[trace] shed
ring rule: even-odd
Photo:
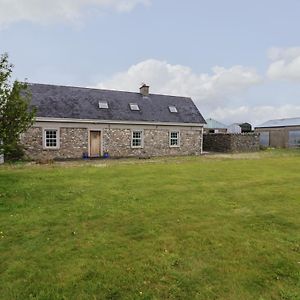
[[[227,131],[227,126],[224,124],[214,119],[210,118],[206,119],[206,121],[207,124],[204,125],[204,133],[226,133]]]
[[[255,132],[260,133],[260,145],[265,147],[288,148],[296,148],[300,147],[300,117],[298,118],[292,118],[278,119],[270,120],[260,125],[255,127]]]
[[[239,124],[238,123],[234,123],[230,125],[227,128],[227,132],[230,133],[234,133],[238,134],[242,132],[242,130]]]

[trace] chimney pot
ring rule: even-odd
[[[140,94],[143,96],[149,96],[149,89],[150,87],[148,85],[144,84],[140,87]]]

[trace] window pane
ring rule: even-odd
[[[143,135],[142,131],[133,131],[132,134],[132,146],[135,147],[141,147],[142,145],[142,133]]]
[[[46,130],[45,133],[45,143],[46,147],[53,148],[53,147],[57,147],[57,130]]]
[[[133,132],[133,138],[141,138],[141,132]]]
[[[267,147],[269,146],[269,132],[261,132],[260,135],[260,145]]]
[[[139,106],[135,103],[131,103],[130,105],[130,109],[134,111],[139,111]]]
[[[179,146],[179,132],[174,132],[176,131],[170,133],[170,145],[173,146]]]
[[[292,147],[300,147],[300,131],[289,131],[289,146]]]
[[[171,139],[171,145],[174,146],[174,145],[178,145],[178,139]]]
[[[99,108],[102,109],[108,109],[108,102],[104,101],[100,101],[99,104]]]
[[[169,108],[170,112],[175,113],[177,113],[178,112],[176,107],[174,106],[169,106]]]
[[[133,139],[133,146],[141,146],[141,140],[139,139]]]
[[[173,138],[177,139],[178,137],[178,132],[171,132],[171,138]]]

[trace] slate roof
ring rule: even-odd
[[[257,128],[262,128],[277,127],[281,127],[296,126],[300,126],[300,118],[288,118],[284,119],[280,119],[270,120],[258,126],[255,127]]]
[[[139,93],[76,87],[39,84],[29,84],[29,88],[32,95],[31,105],[37,106],[37,117],[60,118],[88,119],[95,120],[128,121],[187,123],[198,123],[205,124],[205,120],[195,105],[191,98],[151,94],[147,97],[144,97]],[[129,103],[136,103],[140,106],[140,111],[130,111]],[[99,109],[99,101],[107,101],[110,109]],[[176,106],[178,113],[171,113],[168,106]]]

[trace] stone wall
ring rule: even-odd
[[[144,134],[144,139],[143,148],[131,148],[131,142],[132,128],[116,128],[108,126],[99,128],[101,132],[102,152],[107,151],[111,157],[142,157],[165,156],[200,155],[202,151],[202,128],[193,128],[187,127],[177,128],[159,126],[161,127],[152,126],[150,129],[146,126],[143,130]],[[58,129],[60,134],[60,145],[59,149],[44,149],[43,144],[43,127],[32,127],[22,136],[21,140],[24,146],[27,157],[34,160],[51,159],[71,159],[82,158],[83,153],[88,153],[89,149],[89,131],[91,128],[59,127],[51,126],[46,128]],[[180,147],[169,147],[169,134],[171,129],[180,132]],[[93,130],[98,129],[92,126]]]
[[[60,149],[44,149],[43,144],[43,129],[40,127],[31,127],[26,133],[22,135],[21,140],[25,148],[25,153],[28,158],[36,160],[49,159],[71,159],[82,158],[82,154],[85,152],[88,152],[88,130],[84,128],[60,128]]]
[[[200,155],[202,146],[202,135],[201,130],[194,130],[180,129],[180,147],[169,147],[169,137],[170,129],[147,129],[143,130],[144,134],[144,144],[143,148],[139,148],[137,149],[131,148],[131,129],[104,129],[103,144],[103,149],[107,150],[111,157],[128,157],[141,156],[139,157],[148,156],[169,156],[192,155]]]
[[[247,133],[243,134],[205,134],[203,137],[203,151],[216,152],[230,153],[239,152],[250,152],[259,151],[260,148],[259,143],[259,135],[254,133]]]

